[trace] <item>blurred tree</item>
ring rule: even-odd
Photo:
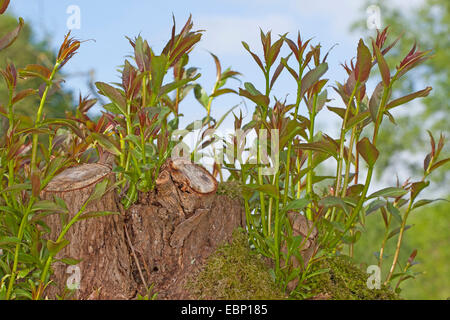
[[[35,40],[31,26],[25,23],[16,41],[9,47],[0,52],[0,68],[4,69],[8,61],[12,61],[15,65],[17,69],[23,68],[29,64],[40,64],[52,69],[56,56],[50,48],[48,41],[37,42]],[[47,117],[65,117],[65,111],[72,107],[73,103],[71,92],[67,91],[57,90],[51,97],[46,104],[44,111]],[[39,104],[39,99],[36,95],[20,101],[15,107],[16,113],[28,114],[33,115],[36,111]],[[0,36],[2,36],[16,27],[19,20],[11,15],[5,14],[0,17]],[[39,88],[42,81],[36,79],[22,80],[18,82],[18,87],[16,92],[26,88]],[[8,100],[8,91],[2,78],[0,80],[0,104],[5,105]],[[0,133],[6,129],[4,120],[0,115]]]
[[[395,70],[395,66],[406,56],[416,41],[421,50],[432,49],[434,56],[419,67],[413,70],[415,76],[405,77],[396,87],[393,95],[400,96],[422,89],[427,85],[431,85],[433,89],[428,97],[421,99],[419,103],[411,103],[408,109],[395,111],[397,126],[388,121],[384,121],[379,140],[382,141],[380,156],[377,163],[379,177],[387,167],[394,170],[408,166],[411,175],[418,176],[423,172],[421,160],[429,148],[429,137],[424,129],[430,129],[436,137],[441,132],[448,137],[450,125],[450,97],[448,89],[450,88],[450,39],[449,35],[450,23],[450,0],[424,0],[419,7],[409,8],[404,4],[400,7],[393,6],[390,1],[381,0],[366,2],[364,9],[374,4],[380,8],[382,27],[389,26],[391,41],[403,33],[402,39],[386,57],[391,70]],[[438,188],[450,184],[450,177],[449,164],[440,168],[442,174],[433,175],[433,179],[438,183]],[[366,20],[356,21],[352,26],[353,31],[363,32],[368,36],[374,37],[374,31],[367,28]],[[443,152],[448,154],[448,150]],[[387,178],[396,178],[391,176]]]

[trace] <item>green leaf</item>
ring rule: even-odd
[[[202,74],[198,74],[192,78],[188,78],[172,82],[165,85],[161,87],[159,94],[159,96],[170,93],[171,91],[175,90],[184,86],[190,82],[192,82],[198,79],[201,75]]]
[[[245,89],[253,95],[255,96],[258,95],[263,95],[260,91],[255,88],[253,84],[249,82],[245,82],[244,85]]]
[[[14,244],[21,244],[21,242],[17,237],[13,237],[5,236],[4,237],[0,237],[0,246],[2,246]]]
[[[450,202],[446,199],[442,199],[441,198],[437,199],[422,199],[414,203],[412,210],[413,210],[420,207],[431,203],[437,201],[445,201]]]
[[[65,239],[61,239],[60,241],[55,242],[51,240],[48,240],[47,243],[47,247],[51,256],[54,256],[66,246],[70,243],[69,241]]]
[[[92,132],[91,135],[94,140],[95,140],[104,148],[109,152],[115,155],[121,155],[121,151],[120,150],[112,140],[108,136],[94,132]]]
[[[65,258],[60,259],[58,260],[66,264],[71,265],[76,265],[82,261],[81,259],[76,259],[67,257]]]
[[[244,189],[248,189],[258,191],[264,193],[277,199],[279,198],[279,192],[277,188],[273,185],[269,184],[261,185],[252,184],[248,184],[243,187]]]
[[[402,218],[400,214],[400,210],[394,206],[393,205],[393,204],[388,201],[387,204],[387,208],[388,212],[394,216],[401,224],[402,222]]]
[[[112,215],[120,215],[120,213],[119,212],[105,211],[98,211],[94,212],[91,212],[85,213],[79,216],[80,217],[76,220],[82,220],[92,218],[107,216]]]
[[[194,93],[195,97],[200,104],[206,109],[208,108],[209,101],[209,97],[205,90],[198,84],[194,87]]]
[[[121,114],[125,115],[126,113],[126,100],[119,90],[113,87],[108,84],[101,82],[96,82],[95,84],[101,94],[107,97],[120,109],[121,113]]]
[[[319,206],[323,206],[327,208],[330,207],[339,207],[343,209],[346,214],[349,214],[349,209],[347,205],[341,198],[333,196],[328,196],[324,198],[322,198],[319,202]]]
[[[101,198],[105,193],[107,189],[107,184],[108,186],[109,180],[106,178],[100,182],[96,184],[94,189],[87,201],[88,202],[94,201]]]
[[[388,239],[392,238],[394,236],[400,232],[401,227],[399,227],[390,232],[387,238]],[[411,225],[406,225],[404,229],[404,231],[405,231],[411,228],[413,226]]]
[[[379,197],[386,197],[384,198],[392,197],[394,198],[402,196],[408,192],[407,190],[401,188],[393,187],[388,187],[377,191],[368,196],[367,199],[369,199]]]
[[[382,207],[383,207],[387,204],[386,203],[385,201],[380,199],[376,199],[369,204],[366,209],[366,216],[376,211]]]
[[[401,105],[405,104],[410,101],[416,98],[420,97],[424,97],[428,96],[428,95],[432,89],[432,88],[428,86],[424,89],[410,94],[394,100],[388,103],[385,108],[388,110],[398,106]]]
[[[286,212],[293,210],[300,211],[304,209],[311,201],[309,198],[299,198],[301,199],[296,199],[292,201],[291,201],[282,209],[285,213]]]
[[[68,212],[67,208],[60,207],[58,204],[53,201],[49,200],[40,200],[33,205],[31,210],[34,211],[41,211],[60,212]]]
[[[363,158],[365,160],[369,167],[373,167],[378,157],[379,153],[379,152],[375,146],[371,143],[367,137],[365,137],[357,143],[357,150],[359,153]]]

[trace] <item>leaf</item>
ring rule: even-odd
[[[44,81],[48,81],[51,75],[51,70],[44,66],[36,64],[28,64],[24,69],[20,69],[19,71],[19,75],[24,78],[27,78],[38,77],[44,80]]]
[[[77,259],[71,258],[65,257],[67,258],[63,258],[58,261],[60,261],[66,264],[71,265],[76,265],[82,261],[81,259]]]
[[[34,89],[24,89],[16,94],[12,100],[12,104],[14,104],[27,97],[33,95],[37,93],[38,92]]]
[[[299,198],[301,199],[296,199],[292,201],[289,202],[282,210],[285,212],[292,211],[290,210],[295,210],[300,211],[304,209],[311,201],[309,198]]]
[[[17,38],[24,24],[24,20],[21,18],[19,18],[19,25],[12,31],[8,33],[0,39],[0,51],[8,47],[13,44],[13,43]]]
[[[357,79],[360,82],[364,82],[368,79],[372,65],[372,56],[369,49],[367,47],[364,43],[362,39],[360,39],[358,44],[357,53],[357,60],[355,68]]]
[[[422,190],[427,187],[430,183],[429,181],[420,181],[411,184],[411,198],[414,199],[415,199]]]
[[[119,212],[105,211],[97,211],[95,212],[91,212],[85,213],[79,216],[77,220],[82,220],[92,218],[107,216],[112,215],[120,215],[120,213]]]
[[[240,88],[239,91],[239,95],[247,98],[252,101],[256,104],[265,108],[269,108],[268,107],[270,101],[268,97],[263,95],[253,95],[248,91]]]
[[[120,150],[111,139],[111,138],[103,134],[95,133],[97,132],[92,132],[91,135],[94,140],[95,140],[104,148],[109,152],[115,155],[121,155],[122,152]]]
[[[208,108],[209,98],[209,97],[205,90],[198,84],[194,87],[194,93],[195,97],[200,104],[206,109]]]
[[[383,55],[380,51],[380,50],[373,40],[372,41],[372,42],[375,54],[382,78],[385,87],[388,87],[390,83],[390,71],[386,61]]]
[[[314,69],[308,71],[302,79],[301,88],[301,96],[302,96],[319,80],[321,76],[325,74],[328,69],[328,64],[324,62],[319,65]]]
[[[258,191],[264,193],[277,199],[279,198],[279,192],[277,188],[273,185],[269,184],[261,185],[253,184],[249,184],[244,186],[244,189],[248,189]]]
[[[0,14],[3,14],[5,12],[9,5],[10,1],[11,0],[0,0]]]
[[[376,211],[382,207],[383,207],[387,204],[386,203],[385,201],[380,199],[375,199],[377,200],[372,201],[365,210],[366,212],[366,216]]]
[[[264,67],[259,57],[250,50],[249,45],[245,42],[243,41],[241,42],[244,47],[252,56],[255,61],[264,73],[266,72]]]
[[[380,102],[381,101],[384,89],[383,82],[379,82],[375,89],[374,90],[371,97],[369,101],[369,109],[371,117],[373,121],[374,123],[375,121],[376,123],[379,110]]]
[[[358,152],[364,159],[365,160],[369,167],[373,167],[378,157],[379,153],[375,146],[371,143],[367,137],[364,138],[358,142],[356,147]]]
[[[387,204],[387,208],[388,212],[392,215],[401,223],[402,223],[402,217],[401,217],[399,209],[394,206],[393,205],[393,204],[388,201]]]
[[[345,212],[347,214],[349,214],[349,209],[347,205],[341,198],[333,196],[328,196],[324,198],[322,198],[319,202],[319,206],[330,207],[338,207],[342,208]]]
[[[410,101],[419,97],[424,97],[428,96],[428,95],[432,89],[433,88],[428,86],[424,89],[407,95],[400,98],[394,100],[388,103],[385,108],[388,110],[398,106],[401,105],[405,104]]]
[[[399,227],[395,229],[391,232],[389,234],[387,238],[388,239],[392,238],[394,236],[400,232],[401,227]],[[413,226],[411,225],[406,225],[404,229],[404,231],[405,231],[411,228]]]
[[[106,190],[109,180],[105,178],[101,182],[97,183],[93,191],[89,197],[87,201],[88,202],[94,201],[101,198],[105,194]]]
[[[120,110],[123,115],[126,115],[126,102],[125,97],[121,94],[119,90],[113,87],[108,84],[101,82],[96,82],[95,84],[101,94],[107,97],[111,100],[111,102],[115,103]]]
[[[4,237],[0,237],[0,247],[7,245],[14,244],[21,244],[21,242],[19,238],[15,237],[3,236]]]
[[[245,82],[244,85],[245,89],[249,92],[254,96],[259,95],[264,95],[258,90],[257,90],[253,84],[249,82]]]
[[[53,201],[49,200],[40,200],[33,205],[31,210],[34,211],[41,211],[60,212],[68,212],[67,208],[62,207]]]
[[[54,256],[71,242],[65,239],[61,239],[60,241],[55,242],[51,240],[47,240],[47,247],[51,256]]]
[[[397,198],[395,197],[400,197],[406,194],[408,191],[404,189],[395,187],[388,187],[383,189],[382,189],[375,192],[368,196],[367,199],[369,199],[379,197],[386,197],[384,198],[390,197]]]
[[[159,96],[161,96],[170,92],[176,89],[180,88],[184,86],[190,82],[192,82],[198,79],[201,75],[202,74],[198,74],[192,78],[188,78],[172,82],[165,85],[161,87],[159,94]]]
[[[443,199],[440,198],[436,199],[422,199],[414,203],[412,210],[428,204],[437,201],[445,201],[450,202],[446,199]]]
[[[450,161],[450,158],[447,158],[437,162],[430,167],[430,172],[436,169],[441,166]]]

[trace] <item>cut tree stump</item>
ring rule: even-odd
[[[78,265],[81,272],[80,289],[76,290],[75,299],[134,299],[138,293],[145,294],[151,284],[159,299],[187,299],[192,298],[185,286],[186,282],[192,274],[220,244],[231,240],[233,229],[245,226],[245,214],[240,201],[223,195],[216,195],[217,181],[206,169],[181,158],[168,160],[162,167],[154,191],[147,193],[140,193],[138,202],[124,212],[114,192],[109,192],[102,198],[87,206],[87,211],[119,211],[122,215],[112,215],[84,220],[75,223],[65,237],[71,243],[61,251],[56,258],[68,257],[83,260]],[[52,199],[55,195],[66,201],[71,217],[76,213],[89,196],[97,183],[103,180],[113,178],[110,167],[100,164],[84,164],[64,171],[50,182],[41,195],[42,199]],[[51,298],[61,295],[71,274],[67,273],[67,265],[56,262],[53,266],[54,272],[51,278],[57,285],[49,286],[45,293]],[[50,239],[55,240],[61,230],[59,216],[48,216],[46,221],[51,230]]]
[[[80,281],[80,288],[75,291],[74,299],[130,299],[136,294],[136,286],[131,275],[131,259],[125,241],[123,216],[115,215],[110,215],[82,220],[72,225],[65,237],[71,243],[56,255],[55,259],[68,258],[82,260],[78,265],[79,269],[70,268],[62,262],[56,262],[53,266],[54,273],[51,278],[55,284],[48,287],[45,293],[50,298],[55,298],[56,294],[62,295],[70,277],[79,271]],[[69,220],[74,216],[89,197],[94,189],[95,185],[104,179],[112,179],[111,168],[100,164],[84,164],[79,166],[70,168],[57,175],[47,186],[41,194],[41,198],[51,200],[56,196],[64,200],[69,210]],[[85,212],[104,211],[119,212],[116,200],[115,191],[110,191],[101,198],[88,204]],[[51,230],[50,239],[55,241],[61,231],[60,217],[56,214],[46,218],[46,222]]]

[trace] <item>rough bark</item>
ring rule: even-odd
[[[132,246],[137,253],[139,263],[145,271],[143,281],[139,276],[138,266],[134,264],[135,281],[149,285],[154,284],[159,298],[168,299],[187,299],[192,298],[184,287],[188,278],[222,242],[231,241],[232,231],[236,228],[245,225],[244,215],[240,200],[221,195],[215,195],[217,184],[216,180],[204,169],[182,159],[175,159],[167,162],[156,182],[156,190],[154,194],[140,196],[140,203],[134,205],[128,210],[127,221],[127,226],[132,242]]]
[[[107,216],[87,219],[76,222],[69,230],[65,237],[71,243],[56,255],[55,259],[68,258],[82,260],[78,265],[81,278],[79,290],[75,290],[75,299],[129,299],[135,295],[135,285],[132,280],[131,273],[131,261],[125,241],[123,216],[115,215]],[[40,196],[44,199],[52,199],[57,196],[64,200],[68,208],[70,220],[77,213],[93,191],[96,184],[104,179],[112,179],[111,171],[109,167],[99,164],[84,164],[79,166],[67,169],[58,175],[50,182]],[[53,266],[54,273],[51,277],[54,283],[48,287],[45,293],[49,298],[53,298],[64,293],[67,281],[74,271],[62,262],[56,262]],[[106,211],[118,212],[115,193],[110,190],[102,198],[87,205],[85,212]],[[48,238],[55,241],[61,231],[60,216],[54,215],[47,217],[46,222],[52,231]]]
[[[245,225],[244,214],[240,200],[221,195],[216,195],[217,183],[214,177],[204,168],[183,159],[169,159],[161,169],[154,192],[140,193],[138,202],[124,212],[113,192],[106,193],[104,197],[88,206],[86,211],[120,211],[122,215],[113,215],[83,220],[73,225],[65,238],[71,243],[61,251],[56,258],[68,257],[83,260],[78,264],[81,272],[81,288],[76,291],[75,299],[133,299],[139,291],[142,295],[152,283],[160,299],[184,299],[191,298],[184,285],[192,272],[201,266],[204,261],[221,243],[231,240],[233,229]],[[112,179],[111,167],[100,164],[85,164],[80,166],[66,170],[52,180],[40,196],[45,199],[52,199],[55,195],[65,200],[72,218],[90,195],[96,184],[104,179]],[[56,284],[47,288],[46,294],[51,298],[62,293],[68,278],[67,265],[60,263],[55,263],[52,278]],[[48,238],[55,240],[61,230],[59,216],[49,216],[47,222],[52,231]]]

